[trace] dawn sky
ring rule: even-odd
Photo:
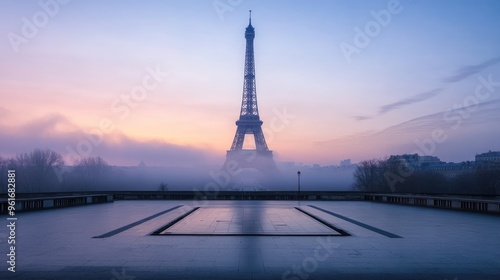
[[[260,113],[267,142],[277,161],[330,164],[349,158],[356,162],[366,159],[416,151],[450,161],[473,160],[476,153],[500,149],[498,124],[500,120],[500,2],[496,0],[440,1],[423,0],[335,1],[180,0],[176,1],[64,1],[48,0],[32,1],[0,0],[0,155],[11,156],[37,148],[49,148],[60,152],[70,164],[77,154],[101,156],[112,164],[135,165],[142,160],[151,165],[222,164],[225,152],[231,145],[241,104],[245,43],[244,32],[248,22],[248,10],[252,10],[252,24],[256,31],[255,48],[257,93]]]

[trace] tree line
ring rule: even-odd
[[[66,163],[62,155],[50,149],[41,149],[37,148],[29,152],[18,154],[10,158],[0,156],[0,195],[7,194],[7,170],[16,170],[16,193],[40,193],[108,191],[134,191],[141,190],[166,192],[172,189],[171,184],[167,184],[164,180],[168,179],[177,189],[182,188],[193,189],[193,187],[203,185],[210,179],[206,177],[207,171],[195,174],[189,170],[171,167],[148,167],[142,162],[137,166],[113,166],[99,156],[84,157],[77,160],[70,165]]]
[[[76,190],[84,191],[97,189],[103,184],[110,169],[109,164],[100,157],[88,157],[77,160],[69,171],[63,170],[67,167],[61,154],[49,149],[36,149],[30,152],[21,153],[11,158],[4,158],[0,156],[0,183],[0,193],[5,193],[7,188],[6,181],[7,170],[16,170],[16,191],[23,193],[33,193]]]
[[[455,176],[446,176],[443,171],[421,168],[408,163],[404,159],[390,158],[384,159],[373,159],[360,162],[354,172],[354,178],[353,189],[361,191],[388,193],[454,194],[487,195],[495,195],[499,193],[500,187],[500,162],[493,161],[477,163],[472,168],[460,170]]]

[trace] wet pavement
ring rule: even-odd
[[[461,279],[498,279],[500,275],[500,216],[447,210],[357,201],[117,201],[103,204],[23,213],[16,214],[16,273],[7,271],[8,233],[6,225],[0,228],[0,279],[260,279]],[[7,216],[2,215],[0,223],[7,225]],[[159,230],[161,235],[151,235]]]
[[[238,207],[230,206],[228,207],[201,207],[196,209],[186,217],[160,233],[161,234],[202,235],[279,235],[283,236],[298,235],[340,235],[340,234],[318,221],[293,207],[276,207],[242,206]]]

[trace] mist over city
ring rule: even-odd
[[[0,169],[0,219],[8,226],[0,226],[0,279],[272,279],[498,279],[500,272],[498,233],[500,208],[500,40],[500,2],[496,0],[313,0],[142,0],[0,0]]]

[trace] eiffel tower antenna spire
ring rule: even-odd
[[[252,10],[249,10],[249,25],[251,25],[251,16]]]

